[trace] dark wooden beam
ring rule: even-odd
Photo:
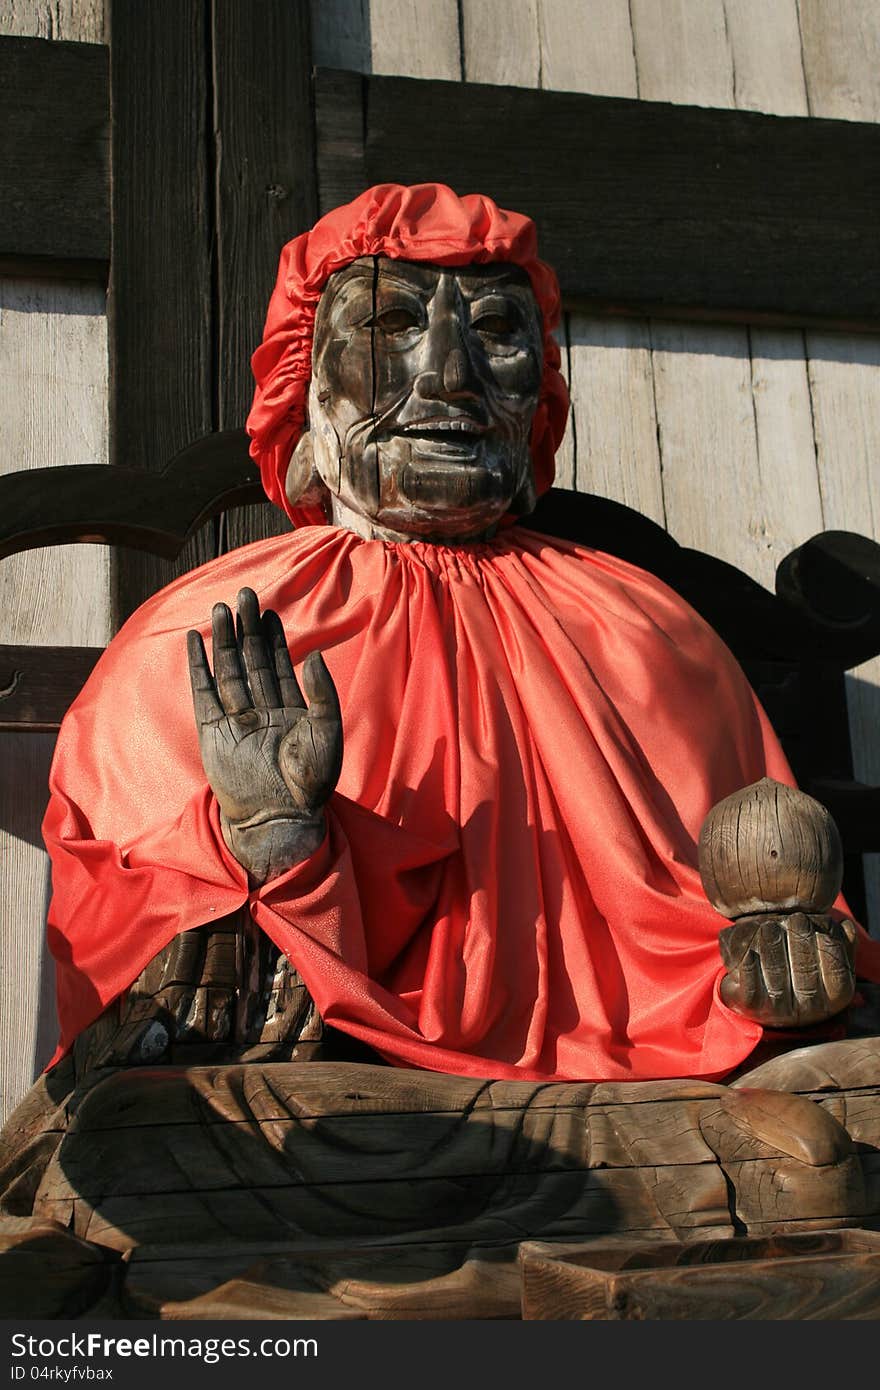
[[[70,704],[79,693],[102,652],[102,648],[68,647],[29,647],[2,645],[0,649],[0,732],[45,732],[57,730]]]
[[[255,389],[249,360],[260,339],[282,245],[312,225],[318,213],[313,130],[309,7],[304,4],[241,5],[240,0],[215,0],[212,7],[213,97],[216,147],[217,303],[217,420],[221,430],[243,426]],[[226,543],[236,545],[290,528],[281,510],[262,507],[228,517]]]
[[[111,462],[129,468],[159,471],[178,451],[215,428],[212,386],[213,359],[212,246],[213,165],[206,0],[109,0],[111,63],[113,253],[110,278]],[[147,556],[125,555],[116,562],[113,605],[120,620],[180,571],[204,562],[215,554],[213,529],[192,542],[177,567]]]
[[[109,470],[100,463],[20,470],[0,476],[0,558],[38,547],[81,542],[102,543],[133,548],[168,559],[176,558],[201,525],[230,507],[254,502],[264,497],[258,471],[248,455],[248,441],[242,429],[209,435],[180,453],[164,470],[116,467]]]
[[[76,275],[104,276],[109,255],[109,114],[108,51],[105,46],[0,36],[0,264],[10,271],[20,270],[19,259],[28,271],[43,271],[45,264],[71,267]]]
[[[675,314],[781,323],[817,323],[875,331],[880,323],[880,125],[847,121],[786,117],[567,93],[318,71],[316,101],[319,119],[318,175],[324,211],[375,183],[441,181],[461,192],[479,191],[536,219],[542,256],[558,271],[566,301],[614,312]]]

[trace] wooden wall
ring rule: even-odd
[[[567,314],[561,335],[575,409],[559,463],[560,482],[620,499],[666,525],[679,541],[716,553],[769,585],[780,556],[817,530],[840,526],[880,537],[880,501],[870,483],[880,449],[880,339],[863,337]],[[499,83],[798,114],[880,121],[880,0],[573,0],[288,0],[311,5],[315,62],[382,73]],[[103,290],[93,285],[0,278],[0,468],[107,458],[107,356]],[[38,835],[52,741],[47,736],[5,737],[0,785],[0,855],[4,920],[0,943],[0,1109],[14,1104],[53,1048],[55,1027],[42,944],[48,877]],[[1,641],[101,643],[110,632],[111,557],[99,546],[6,560],[0,568],[4,617]],[[95,42],[106,40],[102,0],[3,0],[0,33]],[[880,783],[880,662],[849,679],[859,777]],[[874,931],[880,930],[880,864],[872,865],[870,890]],[[256,523],[236,517],[228,529],[236,542],[251,538]]]
[[[0,282],[0,465],[3,470],[107,460],[107,342],[104,288],[97,284],[2,276]],[[57,1041],[51,962],[44,945],[49,876],[40,833],[53,736],[22,734],[0,738],[0,1009],[0,1117],[14,1104],[53,1052]],[[99,645],[110,638],[110,557],[107,547],[81,546],[29,553],[0,562],[0,642]],[[4,0],[0,8],[0,34],[86,42],[104,42],[103,0]]]

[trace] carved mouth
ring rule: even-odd
[[[477,449],[488,430],[488,426],[468,416],[438,417],[409,422],[399,427],[395,432],[408,440],[416,452],[450,456],[469,457],[476,453]]]
[[[444,439],[452,435],[483,436],[488,430],[488,425],[467,414],[456,416],[437,416],[411,421],[398,426],[397,432],[409,436],[414,435]]]

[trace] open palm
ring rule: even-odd
[[[342,725],[336,689],[321,655],[315,651],[303,662],[302,690],[293,669],[281,620],[271,609],[261,615],[256,594],[249,587],[239,591],[237,624],[227,604],[217,603],[212,611],[213,675],[200,633],[188,633],[189,664],[200,749],[205,772],[219,804],[222,817],[233,827],[252,826],[278,820],[311,821],[320,816],[338,778],[342,759]]]

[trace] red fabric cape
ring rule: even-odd
[[[185,631],[194,626],[207,635],[211,605],[249,583],[283,618],[295,661],[320,646],[340,692],[346,753],[324,845],[311,859],[249,896],[255,920],[298,967],[326,1021],[372,1045],[394,1063],[484,1077],[603,1079],[723,1075],[749,1055],[762,1030],[729,1011],[718,998],[720,919],[701,893],[694,846],[704,815],[718,799],[766,774],[790,782],[790,772],[765,717],[727,649],[694,613],[659,581],[615,558],[514,528],[490,543],[459,547],[365,541],[337,528],[316,527],[240,549],[179,580],[143,606],[111,645],[64,721],[51,774],[52,796],[44,828],[54,867],[49,939],[57,959],[63,1049],[177,932],[220,919],[248,899],[244,873],[225,848],[199,756],[186,671]]]

